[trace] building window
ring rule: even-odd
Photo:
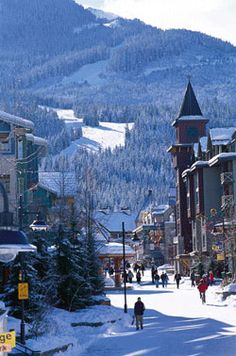
[[[18,159],[23,159],[23,141],[18,141]]]
[[[5,189],[7,193],[10,193],[10,175],[0,175],[0,180],[2,184],[3,184]]]
[[[203,251],[206,251],[207,249],[207,243],[205,231],[202,235],[202,247]]]
[[[0,140],[0,152],[4,153],[8,153],[12,150],[10,150],[10,146],[9,141],[7,142],[1,142]]]

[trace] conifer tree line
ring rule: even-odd
[[[26,316],[26,321],[30,323],[30,334],[37,335],[45,331],[47,315],[52,306],[70,311],[75,311],[90,305],[96,304],[94,296],[99,295],[103,293],[103,277],[101,273],[101,263],[98,256],[98,252],[99,246],[95,239],[97,232],[95,228],[93,217],[93,196],[91,191],[82,190],[80,193],[80,207],[73,203],[69,209],[65,207],[64,197],[62,197],[55,209],[54,221],[58,221],[46,232],[40,231],[28,232],[28,237],[31,243],[37,247],[37,252],[24,254],[20,253],[15,260],[7,265],[2,265],[2,268],[8,271],[8,278],[7,282],[3,287],[3,299],[7,307],[9,307],[9,314],[19,318],[21,317],[21,307],[18,297],[18,292],[19,272],[23,277],[23,281],[29,282],[29,299],[25,302]]]

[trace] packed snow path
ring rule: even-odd
[[[145,304],[146,310],[144,320],[144,329],[136,331],[135,325],[116,329],[115,327],[111,329],[110,334],[103,334],[86,351],[83,355],[91,355],[95,356],[104,355],[118,355],[135,356],[139,355],[182,356],[212,355],[217,356],[227,355],[231,356],[236,355],[236,314],[234,305],[229,305],[221,301],[217,301],[215,292],[217,287],[209,287],[207,293],[207,304],[202,306],[197,289],[190,286],[190,280],[185,280],[177,290],[173,280],[166,289],[160,287],[157,289],[150,281],[150,273],[148,270],[141,286],[135,285],[134,290],[128,290],[128,314],[133,315],[133,306],[139,295]],[[124,302],[122,292],[115,292],[107,294],[112,304],[117,307],[123,308]]]

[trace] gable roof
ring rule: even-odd
[[[236,127],[230,127],[226,128],[213,128],[209,130],[209,134],[211,141],[212,145],[226,145],[230,143],[236,131]]]
[[[75,173],[71,172],[39,172],[39,181],[38,186],[53,193],[57,195],[57,197],[71,197],[76,195],[76,178]]]
[[[14,125],[30,129],[33,129],[34,127],[34,126],[33,122],[22,118],[14,115],[12,115],[3,111],[0,111],[0,120]]]
[[[96,212],[95,216],[95,220],[96,220],[104,226],[110,232],[121,232],[122,230],[122,222],[124,222],[125,231],[128,232],[129,230],[129,232],[134,230],[136,226],[135,221],[137,213],[129,214],[127,214],[123,212],[117,212],[105,213],[98,211],[100,212]]]

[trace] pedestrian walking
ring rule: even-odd
[[[162,272],[161,276],[162,286],[164,289],[165,285],[165,279],[166,277],[164,272]]]
[[[143,277],[144,275],[145,267],[143,263],[142,263],[140,267],[142,274]]]
[[[142,283],[141,282],[141,274],[139,270],[138,270],[136,274],[136,279],[138,284]]]
[[[156,289],[157,288],[159,287],[159,283],[160,277],[157,271],[154,278],[155,278]]]
[[[179,289],[179,285],[180,283],[181,277],[180,273],[176,273],[174,277],[174,278],[176,282],[177,289]]]
[[[214,275],[212,271],[210,271],[209,274],[209,284],[211,287],[214,283]]]
[[[128,279],[129,283],[132,283],[132,278],[133,280],[134,275],[130,269],[128,272]]]
[[[203,279],[202,278],[197,286],[198,290],[199,290],[200,296],[201,299],[203,304],[206,303],[206,291],[208,287],[208,286],[207,282]]]
[[[194,271],[192,271],[190,276],[191,282],[191,286],[194,287],[195,287],[195,275]]]
[[[157,272],[156,268],[153,264],[151,268],[151,275],[153,285],[155,282],[155,275]]]
[[[166,272],[164,274],[164,286],[167,287],[169,279],[169,278]]]
[[[140,297],[138,297],[137,301],[134,306],[134,313],[136,321],[136,330],[140,330],[139,329],[140,326],[142,330],[143,328],[143,316],[145,309],[144,303],[142,302]]]

